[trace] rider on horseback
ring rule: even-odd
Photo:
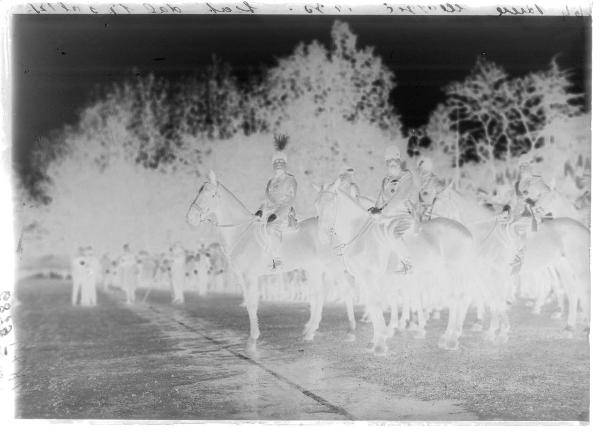
[[[515,184],[515,190],[518,201],[517,208],[514,214],[517,217],[532,217],[532,230],[537,231],[537,225],[545,219],[554,217],[549,209],[546,209],[544,203],[551,193],[551,189],[544,181],[540,175],[534,174],[530,158],[525,156],[520,159],[518,180]]]
[[[432,211],[437,195],[444,190],[444,184],[433,172],[433,164],[430,158],[424,157],[420,159],[417,165],[417,172],[420,181],[419,196],[419,201],[422,212],[420,216],[422,221],[427,221],[431,219]]]
[[[405,215],[411,212],[412,206],[417,200],[417,191],[415,187],[415,182],[412,173],[401,166],[401,154],[400,149],[396,146],[390,146],[386,149],[385,158],[388,174],[383,180],[378,198],[374,207],[369,208],[369,212],[373,215],[382,214],[386,216],[396,216]],[[397,223],[394,229],[394,234],[399,236],[409,227],[404,223]]]
[[[297,191],[297,182],[294,176],[287,172],[287,156],[283,151],[288,141],[289,137],[284,135],[275,136],[276,151],[272,158],[272,163],[274,174],[268,181],[266,188],[265,200],[257,212],[256,215],[262,218],[264,213],[267,217],[267,225],[270,229],[271,237],[276,236],[277,240],[271,242],[271,247],[273,255],[273,270],[282,264],[281,257],[281,252],[282,232],[285,227],[295,227],[297,222],[293,205]]]

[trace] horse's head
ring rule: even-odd
[[[191,204],[186,216],[188,223],[193,226],[198,226],[201,222],[210,221],[212,216],[214,213],[218,203],[219,195],[218,191],[219,185],[216,176],[212,170],[209,175],[209,180],[202,185],[197,195]]]

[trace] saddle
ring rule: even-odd
[[[292,208],[287,216],[287,221],[282,221],[279,216],[275,213],[271,213],[266,219],[266,223],[267,232],[272,233],[276,233],[281,234],[290,232],[294,232],[298,230],[298,220],[295,214],[295,210]]]

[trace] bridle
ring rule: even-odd
[[[214,226],[218,228],[237,228],[247,223],[250,224],[253,220],[252,218],[248,221],[243,221],[239,223],[231,224],[219,224],[214,220],[210,218],[201,218],[199,223],[207,222]],[[204,209],[200,207],[197,203],[197,197],[192,203],[189,207],[195,209],[198,213],[202,214],[204,213]],[[217,191],[218,185],[217,185],[214,192],[211,197],[213,199],[219,198],[219,195]],[[203,192],[206,183],[199,189],[198,196]]]
[[[361,228],[349,241],[345,242],[338,243],[337,245],[331,246],[338,256],[344,256],[344,249],[352,244],[363,235],[373,222],[374,218],[369,216]],[[324,190],[320,193],[326,194],[330,194],[334,196],[335,202],[334,201],[335,209],[334,224],[326,229],[329,236],[329,241],[331,245],[334,238],[338,236],[334,226],[338,218],[337,192],[333,192]]]

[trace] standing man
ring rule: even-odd
[[[97,303],[97,293],[96,289],[98,280],[101,274],[101,267],[100,262],[94,253],[93,246],[88,246],[85,251],[86,265],[83,273],[82,296],[82,305],[87,306],[95,306]]]
[[[171,249],[170,263],[170,278],[172,294],[172,303],[176,304],[180,304],[184,303],[184,293],[186,265],[186,252],[180,243],[176,243]]]
[[[125,244],[123,247],[123,255],[120,257],[118,266],[120,275],[121,287],[125,292],[126,296],[126,304],[130,305],[135,302],[135,293],[137,286],[137,260],[135,256],[131,251],[129,245]]]
[[[433,164],[430,158],[426,157],[422,157],[417,164],[417,172],[420,184],[418,196],[419,202],[422,212],[420,216],[422,221],[427,221],[431,219],[433,207],[438,194],[444,190],[444,183],[433,173]]]
[[[72,293],[72,297],[71,298],[73,307],[79,303],[82,302],[83,292],[85,277],[85,271],[87,263],[83,247],[79,247],[78,252],[71,262]]]

